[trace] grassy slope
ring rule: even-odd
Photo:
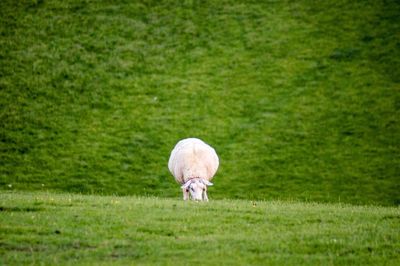
[[[221,158],[221,167],[215,180],[216,188],[210,191],[214,198],[299,199],[360,203],[399,204],[399,181],[399,111],[400,51],[399,47],[400,5],[395,1],[259,1],[19,1],[6,0],[0,2],[0,115],[1,123],[0,184],[3,189],[38,189],[42,188],[87,193],[148,194],[162,196],[176,196],[179,190],[165,167],[170,151],[179,138],[197,136],[214,145]]]
[[[394,265],[399,262],[400,234],[398,229],[400,220],[399,208],[393,207],[355,206],[335,204],[294,203],[274,201],[270,202],[255,202],[235,200],[220,200],[207,203],[185,202],[176,200],[139,197],[90,196],[44,193],[2,193],[0,197],[1,206],[0,225],[0,262],[7,265],[36,264],[46,265],[83,264],[126,264],[187,265],[191,264],[212,265],[309,265]]]

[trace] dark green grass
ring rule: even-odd
[[[398,1],[118,1],[15,1],[5,0],[0,2],[0,116],[1,122],[0,185],[2,189],[31,190],[46,189],[73,192],[130,195],[134,194],[174,197],[180,193],[166,167],[170,151],[179,139],[193,136],[201,138],[215,147],[221,159],[221,166],[210,193],[212,198],[288,199],[392,205],[400,202],[399,174],[400,42],[400,6]]]
[[[191,265],[397,265],[400,261],[399,207],[354,206],[339,204],[323,204],[273,201],[269,202],[255,202],[240,200],[218,200],[207,203],[185,202],[180,200],[139,197],[91,196],[45,193],[2,193],[0,197],[0,263],[6,265]]]

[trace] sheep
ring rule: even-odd
[[[207,186],[211,186],[213,185],[210,181],[217,171],[219,164],[219,159],[214,149],[203,141],[197,138],[187,138],[178,142],[172,151],[168,163],[169,170],[179,184],[181,184],[181,188],[183,192],[183,200],[188,200],[190,195],[193,200],[203,201],[208,201],[207,190]]]

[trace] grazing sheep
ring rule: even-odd
[[[176,181],[182,185],[183,197],[184,200],[188,200],[190,195],[193,200],[203,200],[208,201],[207,192],[207,186],[213,185],[210,181],[217,171],[219,164],[219,159],[214,149],[210,146],[201,140],[196,138],[187,138],[178,142],[172,151],[169,159],[168,166],[169,169]]]

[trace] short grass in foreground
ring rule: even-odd
[[[394,265],[400,262],[399,208],[391,207],[361,206],[272,201],[268,202],[255,202],[240,200],[219,200],[206,203],[184,202],[180,200],[139,197],[91,196],[45,193],[1,193],[0,198],[0,264],[12,265],[31,264],[55,265],[70,264],[166,264],[174,265],[195,264],[265,265],[265,263],[278,265],[321,264]]]

